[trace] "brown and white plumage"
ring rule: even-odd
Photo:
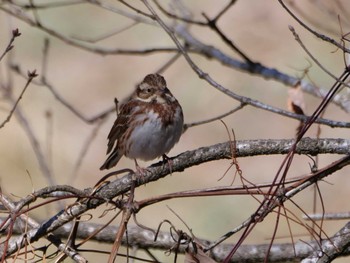
[[[135,159],[140,159],[146,161],[155,159],[169,152],[174,145],[178,142],[182,133],[183,123],[183,115],[181,106],[176,99],[171,93],[167,87],[165,79],[160,74],[149,74],[144,79],[137,87],[133,94],[129,98],[126,102],[121,105],[119,113],[115,122],[108,136],[108,143],[107,154],[111,153],[100,169],[109,169],[117,164],[121,157],[124,155],[129,158]]]

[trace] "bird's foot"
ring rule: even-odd
[[[136,160],[133,161],[135,161],[136,173],[134,174],[141,176],[145,176],[149,171],[150,173],[149,169],[141,167],[142,166],[139,166]]]
[[[163,164],[164,166],[166,162],[167,163],[169,167],[170,174],[172,174],[172,170],[173,162],[171,158],[170,158],[165,154],[162,155],[163,160]]]

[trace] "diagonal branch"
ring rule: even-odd
[[[268,67],[260,63],[251,64],[234,59],[217,48],[213,46],[207,45],[202,42],[193,36],[184,26],[178,26],[173,28],[174,32],[181,38],[192,48],[191,51],[205,56],[210,59],[214,59],[226,66],[245,72],[259,76],[269,80],[274,80],[288,86],[294,87],[295,85],[299,83],[302,90],[316,97],[323,98],[327,94],[328,90],[321,88],[316,87],[309,82],[302,80],[298,78],[284,73],[274,68]],[[338,94],[334,98],[332,102],[337,105],[341,107],[345,112],[350,112],[349,98]]]
[[[19,37],[21,34],[18,29],[14,29],[13,31],[12,29],[12,36],[8,44],[3,53],[0,57],[0,62],[3,59],[6,54],[12,50],[14,46],[13,47],[13,43],[17,37]]]
[[[24,87],[16,101],[15,100],[12,108],[9,113],[7,117],[0,125],[0,129],[4,127],[7,122],[9,122],[13,114],[16,109],[19,102],[22,98],[29,85],[36,76],[37,78],[36,70],[31,71],[33,72],[28,72],[28,79]],[[12,99],[11,97],[10,100]]]
[[[310,262],[325,263],[332,262],[336,257],[347,255],[346,251],[349,251],[350,243],[350,221],[345,226],[340,229],[333,237],[331,240],[326,240],[322,243],[322,247],[314,251],[311,256],[308,257],[301,261],[303,263],[312,263]]]
[[[325,35],[319,33],[311,28],[299,19],[284,3],[283,0],[277,0],[288,13],[290,15],[303,27],[308,31],[318,38],[326,42],[333,44],[333,45],[347,53],[350,53],[350,49],[346,48],[343,44],[338,42],[331,38]]]

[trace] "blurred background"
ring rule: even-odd
[[[45,77],[63,99],[88,119],[114,107],[114,98],[121,100],[128,96],[145,75],[155,72],[170,60],[174,54],[165,52],[142,55],[102,55],[73,46],[0,10],[0,51],[4,50],[11,36],[11,29],[18,28],[22,35],[14,41],[14,48],[0,64],[0,83],[12,81],[15,94],[19,95],[27,80],[7,68],[9,62],[19,65],[23,71],[36,69],[40,77],[43,67],[43,51],[45,38],[49,39],[48,61]],[[276,0],[262,1],[245,0],[237,2],[219,19],[218,27],[252,60],[290,75],[302,78],[307,68],[309,76],[304,78],[320,88],[329,89],[334,81],[310,60],[288,29],[288,25],[294,26],[304,44],[321,63],[337,77],[344,69],[343,53],[333,46],[321,41],[300,27],[281,6]],[[98,170],[106,158],[107,136],[115,118],[114,112],[101,122],[88,123],[79,118],[53,96],[52,92],[45,86],[30,84],[19,105],[49,163],[56,184],[68,184],[80,189],[91,187],[107,172]],[[220,197],[179,199],[156,204],[141,211],[137,217],[139,222],[154,229],[162,220],[168,219],[180,229],[186,228],[167,207],[171,207],[191,228],[197,237],[215,240],[247,219],[259,205],[251,196],[226,196]],[[0,177],[2,190],[17,199],[49,184],[41,170],[27,134],[14,116],[0,131]],[[132,23],[131,19],[88,3],[81,3],[62,7],[38,9],[34,12],[28,10],[26,14],[31,17],[39,17],[42,24],[69,38],[94,39],[119,29],[123,29]],[[169,88],[182,105],[186,123],[207,119],[224,113],[238,106],[238,102],[217,91],[194,73],[184,59],[180,58],[163,73]],[[200,68],[223,86],[237,93],[283,109],[287,109],[288,87],[279,82],[268,80],[229,68],[195,54],[189,54]],[[178,191],[231,185],[236,170],[232,169],[219,181],[230,165],[231,160],[221,160],[200,165],[139,188],[136,192],[136,200]],[[250,139],[278,139],[294,137],[299,122],[248,106],[247,106],[241,110],[223,119],[229,129],[234,129],[237,140]],[[109,49],[120,49],[141,50],[153,47],[174,47],[174,43],[162,29],[156,26],[140,23],[106,39],[93,43],[80,42],[86,45]],[[338,40],[342,36],[337,16],[339,13],[343,32],[349,31],[349,21],[340,8],[346,1],[325,1],[293,1],[307,16],[299,16],[313,28]],[[219,120],[208,124],[188,129],[168,156],[174,156],[188,150],[227,141],[229,137],[224,126]],[[319,185],[327,212],[347,211],[349,207],[347,199],[338,197],[348,195],[349,168],[344,168]],[[250,158],[238,158],[239,165],[247,179],[257,184],[271,181],[285,156],[261,156]],[[213,18],[229,1],[191,0],[184,3],[196,20],[205,21],[201,13]],[[240,60],[239,56],[226,46],[218,36],[207,28],[193,25],[190,29],[191,33],[206,44],[215,46],[230,56]],[[271,214],[264,222],[258,225],[248,239],[247,243],[269,243],[274,227],[275,217]],[[288,176],[298,176],[308,173],[311,160],[304,156],[297,156]],[[314,191],[310,188],[293,199],[308,213],[312,212]],[[350,116],[338,107],[331,104],[323,117],[347,122]],[[321,126],[321,137],[348,138],[348,130]],[[305,93],[306,114],[311,114],[321,100]],[[286,222],[282,220],[276,241],[291,242]],[[58,207],[37,210],[33,217],[40,220],[54,214]],[[332,236],[345,222],[324,223],[325,231]],[[305,229],[293,224],[295,239],[309,240]],[[6,118],[12,106],[3,98],[0,102],[2,120]],[[134,161],[123,157],[116,168],[134,168]],[[340,156],[321,155],[319,167],[323,167]],[[106,5],[133,13],[117,1],[104,1]],[[288,208],[301,218],[302,212],[293,205],[287,204]],[[316,128],[312,128],[307,136],[316,137]],[[235,242],[240,235],[235,235],[228,242]],[[35,4],[46,4],[51,1],[35,1]],[[147,11],[140,3],[134,4],[142,10]],[[143,166],[148,166],[153,162],[139,163]],[[165,1],[161,4],[167,8],[169,1]],[[87,140],[92,142],[86,151]],[[233,183],[239,185],[241,181],[237,180]]]

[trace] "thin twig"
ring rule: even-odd
[[[140,23],[139,21],[134,21],[120,29],[119,28],[110,32],[102,34],[102,35],[91,38],[76,36],[72,36],[72,38],[90,43],[95,43],[113,36],[121,33],[134,27]]]
[[[116,235],[116,237],[109,256],[108,263],[112,263],[114,262],[119,250],[119,249],[122,244],[122,240],[125,233],[127,238],[127,226],[130,219],[134,212],[133,204],[134,202],[135,185],[135,181],[133,179],[130,189],[128,199],[123,208],[123,212],[121,222],[119,226],[120,226]]]
[[[12,29],[12,36],[8,44],[3,53],[0,57],[0,62],[6,54],[12,50],[14,46],[13,47],[13,43],[17,37],[19,37],[21,34],[18,29],[14,29],[13,31]]]
[[[81,120],[87,123],[93,123],[100,119],[104,118],[109,114],[115,111],[115,107],[111,107],[100,113],[95,116],[89,118],[85,116],[62,96],[53,85],[49,83],[46,77],[45,76],[38,80],[33,80],[33,82],[32,83],[40,86],[44,86],[47,87],[57,101],[58,101],[63,105]],[[24,76],[24,72],[23,71],[20,67],[19,65],[11,65],[11,69],[17,73],[22,76]]]
[[[129,3],[124,0],[117,0],[129,8],[134,11],[138,14],[140,14],[153,20],[154,20],[154,17],[153,16],[148,14],[137,8],[133,6]]]
[[[103,123],[107,120],[107,118],[103,118],[101,119],[100,119],[92,130],[90,135],[86,138],[85,143],[84,142],[82,148],[79,153],[77,161],[75,162],[73,171],[71,175],[67,180],[70,184],[73,184],[78,178],[77,179],[78,174],[77,174],[81,166],[83,161],[86,156],[96,137],[100,128],[101,128]]]
[[[217,24],[217,20],[216,20],[218,17],[211,19],[204,13],[201,14],[206,18],[208,26],[217,33],[226,44],[237,53],[246,61],[249,66],[250,64],[253,68],[256,63],[253,61],[242,51],[234,44],[232,40],[231,40],[218,28]]]
[[[181,57],[181,53],[179,52],[177,53],[173,56],[163,65],[157,70],[154,72],[161,74],[172,65]]]
[[[7,117],[0,125],[0,129],[4,127],[6,123],[8,123],[10,120],[13,114],[16,109],[19,102],[22,98],[29,85],[36,76],[37,78],[36,70],[34,70],[31,72],[28,71],[28,79],[22,91],[17,99],[14,104]]]
[[[295,39],[299,44],[302,48],[307,54],[321,69],[322,70],[328,75],[335,80],[338,80],[338,77],[333,74],[322,65],[311,53],[306,47],[295,30],[294,27],[290,26],[289,25],[289,29],[292,33]],[[350,88],[349,84],[343,82],[342,84],[347,87]]]
[[[35,20],[36,24],[41,25],[41,24],[38,12],[34,5],[33,0],[29,0],[29,5],[31,8],[33,15],[33,16]]]
[[[283,0],[278,0],[278,1],[287,12],[303,27],[308,31],[317,37],[326,42],[330,43],[339,48],[345,52],[350,53],[350,49],[347,48],[342,45],[342,44],[327,36],[319,33],[316,31],[312,29],[298,18],[284,3]]]
[[[154,0],[154,2],[161,12],[162,12],[169,17],[186,23],[191,24],[197,25],[200,26],[207,26],[207,24],[208,23],[197,20],[195,20],[185,17],[179,17],[178,15],[171,13],[164,8],[163,7],[157,0]]]
[[[200,121],[184,124],[184,129],[183,127],[184,132],[189,128],[201,125],[211,123],[209,122],[213,122],[228,116],[236,112],[241,109],[248,104],[241,103],[240,105],[231,110],[227,112],[222,114],[215,117]]]
[[[15,225],[15,220],[16,218],[20,219],[23,225],[30,228],[37,228],[41,225],[32,218],[28,216],[24,213],[20,213],[21,206],[16,205],[10,198],[1,193],[0,196],[1,202],[9,211],[13,216],[14,221],[11,221],[11,224]],[[51,233],[46,236],[46,238],[62,252],[75,261],[83,263],[88,261],[83,257],[77,251],[70,247],[68,247],[55,235]],[[5,252],[2,256],[6,256]],[[21,231],[19,232],[22,232],[22,228]]]
[[[0,4],[0,9],[8,14],[17,18],[34,27],[38,28],[51,36],[55,37],[59,39],[67,44],[92,52],[102,55],[122,54],[135,55],[142,55],[161,52],[167,52],[165,53],[174,52],[179,51],[175,48],[163,48],[135,49],[105,48],[94,46],[88,45],[90,44],[85,44],[81,42],[64,35],[53,29],[41,24],[37,24],[35,20],[26,14],[17,10],[9,9],[1,5]]]
[[[85,1],[83,0],[78,0],[74,1],[72,0],[69,0],[65,1],[61,1],[57,2],[51,1],[48,3],[32,3],[28,4],[16,3],[16,6],[26,9],[47,9],[60,7],[71,6],[73,5],[85,3]]]
[[[235,4],[237,0],[230,0],[230,1],[216,16],[213,20],[218,21],[224,14],[225,13]]]

